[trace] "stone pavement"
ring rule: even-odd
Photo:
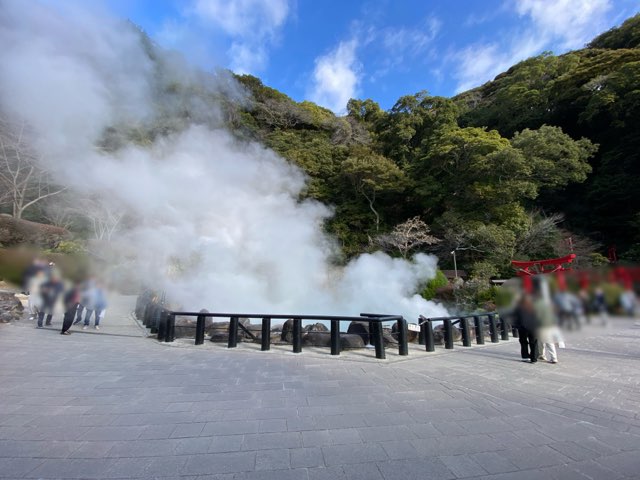
[[[112,308],[100,334],[62,336],[51,330],[36,330],[27,321],[0,326],[0,478],[78,479],[83,478],[244,479],[489,479],[640,479],[640,326],[631,320],[615,321],[608,330],[590,329],[580,337],[569,337],[557,365],[520,363],[516,341],[394,361],[388,350],[389,361],[359,361],[319,354],[263,353],[244,348],[173,348],[130,332],[137,331],[125,307]]]

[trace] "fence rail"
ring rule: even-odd
[[[229,318],[227,348],[236,348],[238,341],[238,330],[243,330],[255,341],[260,341],[262,351],[268,351],[271,347],[271,319],[292,320],[292,351],[299,354],[302,350],[302,321],[309,320],[330,322],[330,339],[331,355],[340,355],[341,349],[340,322],[369,322],[369,341],[374,345],[376,358],[385,360],[386,356],[383,334],[383,322],[395,322],[398,344],[398,355],[405,356],[409,354],[408,341],[408,321],[400,315],[369,313],[363,313],[358,316],[303,315],[188,312],[167,310],[161,304],[150,302],[139,310],[144,324],[161,342],[173,342],[175,338],[175,321],[177,316],[196,318],[195,335],[195,345],[204,344],[206,318]],[[470,347],[472,343],[470,320],[472,320],[475,333],[475,343],[479,345],[484,344],[485,328],[485,316],[487,320],[491,342],[497,344],[500,340],[508,340],[510,327],[508,321],[493,312],[486,313],[447,317],[419,317],[419,344],[424,345],[427,352],[435,352],[434,322],[442,322],[444,349],[454,349],[454,328],[459,328],[462,339],[462,346]],[[261,321],[260,339],[240,323],[240,318],[257,319]],[[517,330],[513,329],[512,334],[517,338]]]

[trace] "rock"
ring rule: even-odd
[[[418,342],[418,338],[419,332],[416,332],[408,330],[407,333],[407,341],[410,343],[416,343]],[[397,322],[394,322],[391,329],[391,333],[394,339],[397,341],[398,337],[398,326]]]
[[[434,336],[434,342],[441,345],[445,343],[444,340],[444,325],[438,325],[433,328]],[[461,341],[462,336],[461,332],[455,325],[452,329],[453,337],[453,341],[456,342]]]
[[[349,325],[347,332],[349,334],[356,334],[360,336],[363,341],[363,346],[370,343],[370,334],[369,325],[370,325],[368,321],[352,321]]]
[[[364,348],[365,344],[360,334],[346,333],[348,334],[341,334],[341,349],[349,349]]]
[[[7,323],[20,320],[23,316],[24,312],[24,308],[21,301],[11,292],[0,292],[0,322]]]
[[[398,341],[393,337],[391,333],[387,332],[383,332],[383,340],[384,344],[386,347],[391,346],[396,346],[398,345]]]
[[[205,329],[206,334],[210,336],[210,342],[227,342],[228,340],[229,322],[212,322],[210,326]]]
[[[303,345],[311,346],[324,347],[329,347],[331,344],[331,336],[330,332],[318,332],[315,331],[307,333],[303,336]]]
[[[289,319],[283,324],[282,329],[281,335],[280,337],[281,341],[288,343],[292,343],[293,339],[293,319]]]

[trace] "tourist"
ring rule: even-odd
[[[559,330],[557,326],[557,319],[550,301],[548,291],[548,286],[545,279],[539,277],[533,304],[534,304],[535,314],[538,324],[537,333],[538,341],[543,345],[541,358],[555,365],[558,361],[555,343],[559,337]]]
[[[76,283],[65,293],[64,298],[64,305],[65,311],[62,328],[61,330],[61,334],[68,335],[72,332],[69,331],[75,317],[77,307],[79,303],[80,291],[79,285]]]
[[[94,321],[95,329],[99,331],[100,327],[99,324],[104,315],[107,306],[106,297],[104,291],[96,281],[87,291],[86,295],[87,295],[85,307],[86,311],[84,322],[83,330],[86,330],[90,324],[91,316],[94,315]]]
[[[51,325],[55,305],[60,295],[64,289],[64,284],[56,271],[51,271],[49,279],[42,283],[40,289],[40,294],[42,301],[42,307],[38,314],[38,320],[37,327],[42,329],[44,317],[46,313],[46,321],[45,325]]]
[[[88,304],[90,303],[93,290],[95,286],[95,280],[92,278],[90,278],[81,285],[80,290],[80,299],[79,304],[77,308],[76,319],[73,324],[75,325],[81,323],[82,319],[83,312]]]
[[[518,331],[518,336],[521,348],[521,357],[522,361],[529,361],[532,363],[537,363],[537,349],[536,324],[535,311],[531,295],[532,294],[524,293],[521,298],[514,312],[514,324]]]
[[[42,302],[41,288],[42,284],[47,281],[47,277],[43,269],[39,269],[34,275],[29,277],[28,285],[26,290],[28,294],[28,303],[27,307],[30,316],[28,320],[35,320],[39,312],[42,308],[43,300]]]

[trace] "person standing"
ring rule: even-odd
[[[99,325],[101,317],[106,309],[107,306],[106,297],[103,290],[99,284],[96,283],[86,291],[87,298],[85,306],[86,312],[84,322],[83,330],[86,330],[90,324],[91,316],[94,315],[94,323],[96,331],[100,329]]]
[[[55,305],[60,295],[64,289],[64,285],[61,279],[58,277],[57,272],[52,272],[48,280],[41,284],[40,293],[42,300],[42,308],[38,314],[38,320],[37,327],[42,328],[46,313],[46,320],[45,325],[50,326],[51,324]]]
[[[76,283],[65,293],[64,298],[64,305],[65,311],[62,328],[60,333],[66,335],[72,334],[69,331],[75,317],[77,307],[78,308],[80,292],[79,285]]]

